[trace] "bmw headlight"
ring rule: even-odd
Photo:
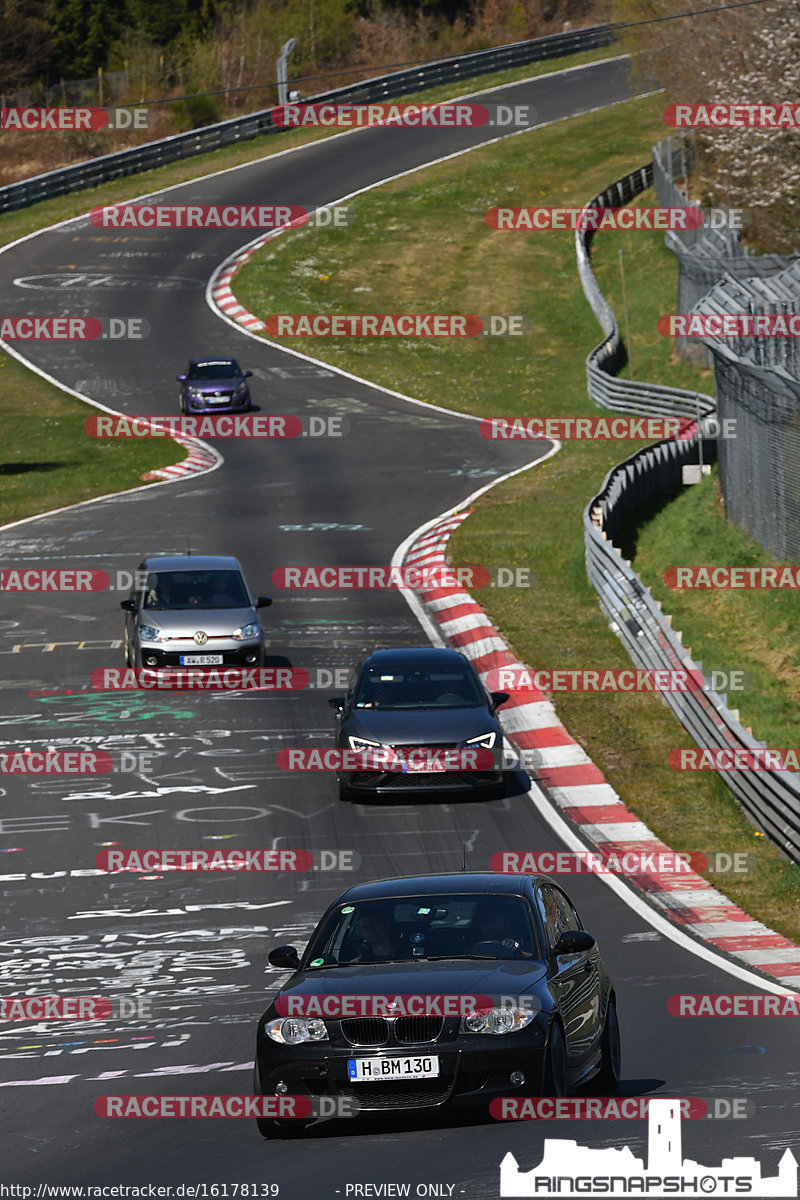
[[[378,748],[382,748],[382,743],[367,739],[349,735],[350,748],[355,751],[366,751]]]
[[[517,1031],[523,1029],[535,1019],[537,1013],[531,1009],[514,1006],[498,1006],[491,1009],[467,1014],[462,1018],[460,1032],[465,1033],[491,1034],[500,1035]]]
[[[493,750],[497,736],[495,731],[491,732],[467,739],[465,744],[470,746],[474,745]]]
[[[289,1018],[276,1018],[267,1022],[264,1027],[266,1033],[274,1042],[284,1045],[296,1045],[308,1041],[319,1041],[328,1040],[328,1032],[324,1021],[318,1018],[287,1017]]]
[[[260,636],[260,627],[258,623],[250,623],[234,630],[232,634],[232,638],[237,640],[250,639]]]
[[[139,631],[140,638],[144,642],[148,642],[165,641],[169,640],[169,635],[153,626],[147,625],[141,625]]]

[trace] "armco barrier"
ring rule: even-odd
[[[702,670],[702,663],[695,663],[658,603],[614,543],[639,508],[654,496],[680,489],[683,464],[697,462],[698,444],[697,439],[664,441],[639,451],[610,471],[599,493],[588,503],[583,515],[587,573],[610,623],[638,667]],[[589,251],[591,232],[576,232],[578,268],[585,293],[606,338],[587,358],[588,393],[598,406],[649,415],[712,415],[715,410],[712,398],[674,388],[611,378],[624,358],[617,321],[592,272]],[[800,861],[800,786],[794,773],[775,771],[724,771],[719,774],[737,797],[749,818],[794,861]],[[739,722],[738,712],[727,707],[727,697],[711,692],[663,693],[663,698],[699,747],[755,749],[765,747]],[[592,206],[623,204],[648,186],[653,173],[649,166],[632,173],[589,201]],[[707,462],[717,455],[715,438],[703,438],[703,458]]]
[[[261,111],[82,162],[0,188],[0,212],[26,207],[41,200],[94,186],[106,181],[148,170],[178,160],[211,151],[267,133],[282,132],[272,124],[270,108]],[[525,41],[488,50],[473,52],[388,74],[303,99],[303,103],[343,102],[358,103],[376,102],[491,72],[607,45],[614,40],[613,27],[608,23]]]

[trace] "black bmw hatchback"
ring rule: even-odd
[[[567,1094],[567,1090],[589,1081],[605,1095],[613,1093],[620,1078],[620,1047],[614,990],[593,936],[584,930],[576,910],[562,889],[546,876],[459,873],[378,881],[350,887],[325,912],[301,957],[291,945],[271,950],[269,963],[293,971],[258,1022],[254,1085],[255,1095],[307,1098],[337,1098],[357,1112],[394,1112],[471,1102],[488,1106],[493,1098]],[[257,1119],[264,1137],[290,1136],[303,1130],[309,1121]]]

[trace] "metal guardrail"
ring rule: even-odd
[[[605,335],[604,340],[591,351],[586,360],[587,386],[590,397],[598,407],[651,416],[685,417],[694,418],[713,415],[715,408],[714,400],[700,393],[661,385],[621,379],[616,374],[627,360],[615,314],[600,290],[591,267],[590,248],[594,233],[592,229],[577,229],[576,234],[576,250],[579,274],[584,291]],[[616,181],[589,201],[587,208],[616,207],[624,205],[651,185],[653,180],[653,164],[649,163]]]
[[[634,662],[641,668],[702,671],[702,663],[694,662],[666,613],[613,543],[637,509],[656,495],[680,490],[683,464],[697,460],[697,440],[664,440],[641,450],[610,470],[599,493],[590,500],[583,517],[587,576],[597,592],[603,610]],[[617,380],[610,386],[608,376],[620,364],[622,351],[617,321],[592,272],[589,255],[590,233],[577,231],[578,271],[587,297],[607,337],[587,358],[587,379],[591,398],[601,407],[620,407],[629,412],[665,415],[683,414],[687,396],[695,394],[649,384]],[[797,775],[785,770],[719,772],[751,821],[794,861],[800,861],[800,788]],[[727,707],[727,696],[711,691],[662,692],[663,699],[699,747],[750,751],[767,747],[740,723],[738,711]],[[617,182],[590,202],[593,206],[623,202],[647,187],[653,174],[644,167]],[[706,462],[716,457],[716,439],[703,437],[703,455]],[[714,412],[714,401],[703,396],[708,416]]]
[[[44,199],[95,186],[106,181],[134,174],[265,134],[281,132],[282,128],[272,124],[271,109],[261,111],[82,162],[0,188],[0,212],[22,208]],[[582,29],[524,41],[488,50],[473,52],[380,76],[303,99],[303,103],[346,102],[363,103],[380,101],[491,72],[607,45],[615,39],[612,24],[601,24]]]

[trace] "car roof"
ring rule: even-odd
[[[142,564],[142,568],[147,570],[182,571],[223,570],[233,570],[243,573],[241,566],[235,557],[227,556],[212,556],[211,555],[155,555],[144,558]]]
[[[422,647],[407,647],[376,650],[363,660],[362,667],[373,666],[382,666],[388,663],[400,664],[404,667],[422,666],[471,665],[462,653],[452,649],[426,646]]]
[[[469,894],[526,895],[532,883],[537,882],[541,877],[527,874],[497,874],[490,872],[458,872],[427,875],[417,875],[378,880],[357,884],[348,889],[335,902],[335,906],[345,901],[397,898],[435,892],[446,894]]]

